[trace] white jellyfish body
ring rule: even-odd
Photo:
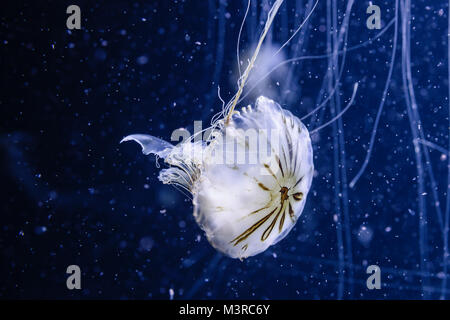
[[[193,194],[194,217],[210,243],[216,249],[233,258],[245,258],[262,252],[285,237],[290,231],[303,211],[312,180],[314,168],[312,147],[308,131],[299,119],[273,101],[264,97],[259,97],[254,108],[249,106],[234,114],[229,122],[222,120],[212,130],[206,142],[185,141],[175,146],[153,136],[137,134],[125,137],[122,141],[136,141],[142,146],[144,154],[154,153],[163,158],[170,167],[161,171],[158,178],[164,183],[179,185]]]

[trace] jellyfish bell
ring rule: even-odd
[[[195,220],[204,232],[210,244],[219,251],[233,258],[245,258],[262,252],[285,237],[290,231],[303,211],[312,180],[314,168],[312,147],[308,131],[301,121],[289,111],[283,109],[274,101],[264,97],[258,97],[254,109],[250,106],[234,112],[230,120],[222,119],[212,128],[205,141],[185,141],[175,146],[158,138],[148,135],[136,134],[125,137],[122,141],[135,141],[141,145],[144,154],[155,154],[163,159],[170,167],[160,171],[159,180],[166,184],[177,185],[192,193]]]
[[[300,120],[271,100],[261,97],[257,100],[255,108],[245,108],[239,113],[233,116],[233,120],[229,125],[224,127],[224,141],[237,141],[234,152],[225,152],[226,160],[232,155],[233,163],[221,163],[205,161],[202,175],[197,184],[194,195],[194,215],[198,224],[204,230],[209,241],[216,249],[234,258],[241,258],[258,254],[285,237],[292,228],[303,210],[312,179],[313,169],[312,147],[307,129]],[[258,145],[246,143],[246,133],[254,129],[258,134]],[[249,163],[250,156],[256,150],[259,156],[256,164]],[[238,162],[240,153],[247,155],[245,163]],[[221,150],[223,145],[214,143],[212,148]],[[268,155],[261,149],[268,144]],[[273,133],[269,139],[268,132]],[[277,148],[274,142],[278,142]]]

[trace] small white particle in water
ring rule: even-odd
[[[47,230],[46,226],[39,226],[35,228],[35,233],[38,235],[40,235],[46,232]]]
[[[174,291],[171,287],[169,290],[170,301],[171,300],[173,300],[174,295]]]
[[[152,247],[153,247],[154,243],[153,239],[150,237],[143,237],[140,241],[140,249],[144,251],[151,251]]]
[[[366,226],[361,225],[359,230],[357,236],[358,234],[358,239],[362,245],[367,246],[365,247],[369,246],[371,241],[373,237],[373,232],[371,228]]]
[[[389,232],[393,229],[389,226],[388,226],[385,228],[385,232]]]
[[[162,209],[161,208],[160,213],[165,214],[167,210],[166,209]]]
[[[137,63],[141,65],[144,65],[148,63],[148,57],[144,55],[137,58]]]

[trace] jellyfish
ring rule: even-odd
[[[164,160],[168,167],[160,171],[158,178],[162,183],[177,186],[189,192],[192,197],[195,221],[204,232],[210,244],[216,249],[229,257],[242,259],[259,254],[286,237],[293,228],[304,209],[314,172],[313,153],[309,131],[300,119],[289,111],[284,109],[275,101],[263,96],[258,97],[253,107],[249,105],[236,110],[249,75],[254,66],[265,37],[283,0],[276,0],[269,12],[264,28],[246,68],[239,78],[237,92],[227,104],[223,102],[222,111],[213,117],[210,127],[203,131],[176,145],[148,134],[132,134],[123,138],[121,142],[134,141],[140,145],[145,155],[153,154]],[[357,88],[355,83],[352,98],[346,107],[330,121],[314,130],[317,131],[338,119],[353,103]],[[197,139],[199,134],[203,134],[203,139]]]
[[[169,167],[160,171],[158,178],[161,182],[181,187],[192,195],[195,219],[212,246],[229,257],[242,259],[262,252],[285,237],[292,229],[303,211],[311,184],[314,170],[312,145],[307,128],[299,119],[290,112],[281,108],[276,102],[263,96],[259,97],[254,106],[243,107],[240,111],[235,110],[247,79],[254,65],[262,44],[277,12],[283,1],[276,0],[268,14],[266,24],[247,67],[238,82],[238,91],[234,97],[223,109],[219,116],[213,120],[211,127],[206,130],[206,140],[190,139],[175,146],[154,136],[143,134],[133,134],[125,137],[121,142],[134,141],[140,145],[144,154],[153,154],[163,159]]]
[[[144,154],[155,154],[163,159],[171,167],[161,170],[158,179],[166,184],[174,184],[192,193],[195,220],[204,232],[210,244],[219,251],[233,258],[244,258],[258,254],[285,237],[292,229],[303,211],[312,181],[314,171],[312,146],[308,131],[304,124],[290,112],[281,108],[275,101],[262,96],[257,99],[254,107],[248,106],[235,113],[227,124],[224,118],[217,125],[214,131],[209,134],[209,141],[183,142],[175,146],[154,136],[139,134],[126,136],[122,141],[134,141],[140,144]]]

